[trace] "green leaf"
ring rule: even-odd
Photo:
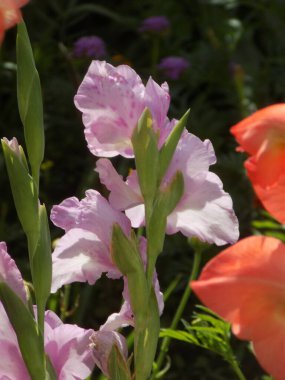
[[[160,325],[160,321],[156,296],[152,286],[149,288],[144,270],[143,262],[142,262],[136,237],[134,233],[129,237],[125,236],[119,225],[114,225],[112,236],[112,258],[118,268],[127,278],[132,310],[134,315],[135,326],[134,335],[134,352],[136,380],[143,380],[147,379],[151,371],[156,351]]]
[[[158,308],[156,296],[154,291],[152,287],[150,294],[148,306],[144,311],[144,312],[137,316],[135,314],[135,344],[134,342],[135,350],[135,374],[136,372],[135,380],[144,380],[148,378],[152,370],[154,360],[157,348],[160,326],[160,321]]]
[[[51,242],[47,215],[45,206],[41,205],[39,210],[40,224],[40,231],[38,243],[33,257],[33,266],[32,264],[33,272],[33,283],[35,291],[36,300],[38,311],[38,317],[39,325],[43,332],[44,322],[44,315],[46,303],[48,298],[50,294],[52,274]]]
[[[135,157],[136,167],[141,191],[145,201],[146,205],[151,205],[154,199],[158,186],[158,166],[159,160],[158,141],[158,137],[153,129],[152,117],[150,111],[146,108],[139,119],[138,124],[132,135],[132,141]]]
[[[185,321],[183,323],[185,327],[185,331],[181,330],[162,329],[160,333],[160,337],[170,337],[211,351],[223,357],[231,366],[238,376],[239,379],[245,379],[238,366],[237,360],[232,350],[230,343],[230,339],[231,335],[230,330],[230,324],[220,318],[210,310],[202,306],[197,307],[203,312],[194,312],[194,318],[190,324]]]
[[[21,147],[15,144],[9,144],[8,140],[2,139],[1,141],[12,192],[17,213],[23,229],[26,234],[33,234],[37,236],[39,232],[39,220],[38,201],[37,192],[33,180],[28,171],[26,159],[23,151]]]
[[[125,359],[122,355],[116,344],[114,344],[111,351],[110,355],[108,359],[108,371],[110,375],[110,379],[115,380],[131,380],[131,375],[130,370],[127,363]]]
[[[153,253],[157,256],[152,260],[156,260],[158,254],[162,251],[163,247],[166,226],[167,216],[171,213],[178,203],[181,198],[183,194],[184,188],[184,183],[183,176],[181,172],[177,172],[170,183],[167,187],[159,191],[154,203],[153,210],[150,218],[149,225],[149,233],[148,237],[149,243],[153,248]]]
[[[32,172],[35,182],[38,188],[40,166],[44,155],[44,139],[43,116],[42,94],[39,76],[35,64],[33,54],[29,38],[25,24],[22,22],[18,24],[17,47],[17,91],[19,112],[24,128],[25,139],[30,165],[31,163]]]
[[[159,179],[159,183],[160,183],[164,176],[167,170],[172,159],[178,143],[186,125],[190,111],[189,109],[182,117],[175,126],[160,150],[159,155],[159,173],[158,177]]]
[[[131,238],[128,238],[123,232],[121,228],[118,224],[113,225],[112,240],[112,246],[111,253],[114,262],[123,275],[127,277],[131,303],[134,315],[138,315],[146,310],[148,302],[148,289],[143,264],[139,250],[136,237],[133,232]]]
[[[19,296],[12,291],[5,283],[0,283],[0,298],[10,321],[15,331],[23,358],[32,380],[46,379],[45,362],[45,355],[42,342],[43,341],[37,328],[37,325],[30,312]]]

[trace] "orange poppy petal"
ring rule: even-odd
[[[239,144],[241,149],[252,155],[256,154],[266,139],[270,139],[280,135],[285,141],[285,104],[275,104],[264,108],[254,113],[232,127],[230,131],[235,137]]]
[[[17,24],[21,19],[21,13],[17,5],[14,0],[1,0],[1,3],[0,8],[2,11],[2,13],[4,21],[4,28],[7,29]]]
[[[2,15],[3,20],[4,24],[4,30],[9,28],[15,25],[21,21],[21,12],[19,8],[24,5],[28,3],[29,0],[1,0],[0,5],[0,12]]]
[[[19,7],[21,7],[27,4],[30,0],[15,0],[16,5]]]
[[[270,335],[265,339],[260,340],[253,343],[254,350],[259,362],[263,368],[273,376],[275,380],[284,380],[285,372],[284,368],[285,346],[285,335],[284,330],[280,329],[273,339]]]
[[[0,11],[0,46],[4,38],[4,33],[5,33],[3,16],[2,17],[1,8]]]
[[[251,340],[255,343],[267,338],[275,346],[280,332],[285,336],[285,245],[277,239],[270,237],[254,236],[242,240],[217,256],[206,265],[198,281],[192,281],[191,286],[201,300],[214,311],[230,322],[234,333],[242,339]],[[275,362],[266,363],[266,368],[270,371]],[[285,377],[285,366],[283,372],[283,380]],[[278,344],[284,344],[285,340]],[[256,354],[259,360],[258,352]]]
[[[259,154],[251,157],[245,162],[245,166],[247,170],[248,175],[253,185],[257,185],[262,187],[266,189],[266,188],[271,186],[278,182],[285,172],[285,145],[280,144],[279,146],[273,146],[269,148],[259,152]]]
[[[253,182],[253,186],[256,193],[258,197],[262,203],[265,209],[277,220],[281,223],[285,225],[285,172],[278,180],[274,185],[265,188],[256,183]]]

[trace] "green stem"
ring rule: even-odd
[[[64,294],[60,309],[60,317],[63,322],[66,318],[66,313],[68,309],[70,297],[71,289],[71,285],[66,285],[64,290]]]
[[[232,369],[233,369],[237,376],[239,380],[246,380],[246,379],[238,365],[238,364],[235,360],[231,362]]]
[[[170,326],[170,329],[176,329],[177,326],[181,318],[187,303],[191,294],[191,289],[189,285],[189,282],[196,279],[198,275],[201,259],[202,254],[202,250],[197,250],[194,256],[194,260],[192,270],[184,292]],[[155,379],[161,368],[165,360],[169,347],[171,341],[171,337],[165,337],[162,342],[159,355],[157,361],[155,371],[151,379]]]
[[[145,225],[147,241],[147,260],[146,275],[149,292],[152,286],[153,275],[155,264],[155,257],[157,257],[153,251],[152,238],[152,237],[149,230],[150,220],[153,209],[153,203],[152,201],[150,202],[145,199]]]

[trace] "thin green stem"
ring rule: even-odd
[[[246,379],[241,370],[239,367],[238,363],[235,360],[231,362],[232,369],[233,369],[237,376],[239,380],[246,380]]]
[[[201,259],[202,251],[198,249],[194,256],[194,260],[192,270],[184,292],[170,326],[170,329],[176,329],[179,322],[185,309],[187,303],[191,294],[191,289],[189,286],[189,282],[196,279],[198,275]],[[165,337],[162,342],[159,355],[157,361],[155,371],[151,379],[155,379],[161,368],[165,360],[169,347],[171,341],[171,337]]]
[[[147,259],[146,276],[149,290],[151,289],[153,276],[154,269],[155,265],[155,261],[154,257],[156,257],[155,253],[153,252],[152,241],[152,237],[149,230],[150,220],[153,209],[153,202],[147,202],[147,200],[145,200],[145,223],[147,242]]]
[[[66,285],[64,290],[64,294],[60,309],[60,317],[63,322],[65,320],[68,308],[70,299],[71,287],[71,285]]]

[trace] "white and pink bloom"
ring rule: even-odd
[[[81,84],[75,97],[75,105],[83,113],[83,123],[85,127],[84,133],[90,150],[95,156],[104,157],[110,157],[121,155],[128,158],[134,156],[131,140],[131,136],[144,109],[148,107],[152,113],[154,128],[160,135],[160,143],[164,140],[169,132],[169,120],[167,116],[170,100],[168,85],[165,83],[160,86],[150,77],[145,87],[141,79],[133,69],[126,65],[121,65],[116,68],[105,62],[93,61],[90,66],[86,75]]]
[[[75,197],[67,198],[60,204],[52,208],[51,217],[52,222],[59,227],[65,230],[65,235],[58,240],[57,244],[52,256],[53,260],[53,270],[52,291],[54,292],[62,286],[76,281],[81,282],[87,282],[93,285],[100,277],[105,272],[109,278],[118,279],[122,276],[121,273],[114,264],[111,257],[111,249],[112,228],[115,223],[119,224],[126,235],[129,235],[131,227],[130,222],[124,214],[112,208],[107,200],[98,192],[94,190],[87,190],[85,198],[80,201]]]
[[[95,364],[92,355],[90,347],[90,339],[94,330],[86,330],[75,325],[64,324],[52,311],[45,312],[45,336],[44,338],[45,350],[49,357],[59,380],[82,380],[90,375]],[[0,369],[1,379],[20,380],[29,380],[30,376],[23,361],[19,347],[17,337],[1,302],[0,303],[0,356],[1,354]],[[0,242],[0,282],[4,282],[27,304],[27,299],[22,277],[14,261],[7,252],[7,248],[5,242]]]
[[[173,234],[180,231],[186,236],[190,237],[194,236],[203,241],[220,245],[228,243],[233,243],[237,240],[239,235],[237,219],[234,212],[231,197],[223,189],[222,183],[216,174],[209,172],[209,166],[215,163],[216,159],[212,145],[209,140],[202,141],[197,137],[185,131],[179,142],[167,172],[162,181],[161,187],[166,186],[178,170],[182,172],[184,180],[184,194],[175,209],[167,218],[167,234]],[[124,211],[131,221],[133,227],[141,227],[144,223],[144,209],[143,198],[140,190],[136,171],[132,171],[125,182],[115,170],[110,161],[102,158],[98,160],[96,170],[99,174],[101,182],[110,190],[109,200],[113,207]]]
[[[53,207],[51,214],[51,219],[55,225],[64,229],[66,233],[57,242],[53,255],[53,269],[52,292],[54,292],[62,286],[74,282],[86,282],[93,284],[105,273],[110,279],[118,279],[123,276],[112,260],[111,251],[112,228],[115,223],[119,224],[126,236],[130,236],[131,226],[130,220],[121,212],[113,208],[105,198],[98,192],[94,190],[87,190],[85,198],[80,201],[75,197],[69,198],[65,200],[60,204]],[[120,326],[133,324],[133,318],[128,295],[127,283],[125,280],[125,288],[123,294],[125,300],[120,313],[111,316],[110,321],[116,320],[115,326],[112,322],[112,331]],[[163,297],[159,290],[159,286],[156,274],[154,276],[154,286],[157,296],[160,311],[162,312],[163,308]],[[140,247],[143,260],[146,264],[146,239],[141,239]]]

